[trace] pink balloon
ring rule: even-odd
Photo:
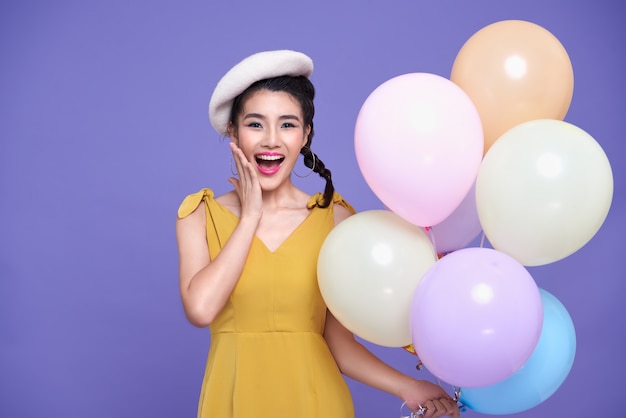
[[[360,169],[369,186],[385,206],[409,222],[421,226],[431,226],[439,223],[452,213],[466,195],[476,177],[483,154],[483,132],[478,112],[465,92],[446,78],[428,73],[410,73],[390,79],[374,90],[362,105],[355,125],[355,152]]]
[[[446,254],[468,246],[479,234],[482,230],[476,204],[475,182],[459,206],[445,219],[441,223],[434,225],[429,233],[431,235],[434,246],[438,254]]]
[[[410,313],[410,328],[414,347],[425,367],[438,378],[452,385],[469,388],[486,386],[498,383],[511,376],[521,368],[533,353],[540,337],[543,321],[543,306],[540,292],[533,278],[521,264],[508,255],[489,248],[466,248],[450,253],[441,259],[424,274],[414,293]]]

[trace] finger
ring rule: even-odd
[[[455,417],[459,412],[456,402],[451,399],[447,398],[442,398],[438,400],[441,409],[442,415],[442,416]]]
[[[447,409],[442,400],[438,399],[433,400],[433,402],[435,410],[435,414],[434,416],[440,417],[448,415],[447,414]]]
[[[451,400],[447,400],[448,407],[447,411],[447,415],[451,418],[459,418],[460,416],[460,410],[458,406],[456,401],[449,399]]]
[[[427,403],[429,407],[430,415],[428,416],[433,418],[446,416],[447,417],[453,416],[457,405],[452,405],[450,400],[447,398],[442,398],[438,399],[435,399]]]
[[[423,405],[422,406],[426,409],[424,415],[422,415],[426,418],[430,418],[437,417],[436,412],[435,405],[434,407],[433,401],[429,400]]]
[[[240,148],[238,148],[236,144],[233,142],[230,143],[231,150],[237,171],[239,176],[241,177],[244,173],[243,167],[247,161]]]
[[[251,186],[255,186],[258,181],[257,172],[253,163],[246,160],[245,164],[247,179],[250,182]]]
[[[252,163],[249,161],[247,159],[241,150],[239,150],[242,171],[241,172],[241,176],[244,177],[246,182],[249,187],[252,187],[256,178],[256,172]]]

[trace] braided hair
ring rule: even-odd
[[[300,105],[302,112],[304,125],[311,128],[307,138],[306,144],[301,148],[300,152],[303,156],[305,166],[313,170],[313,172],[318,173],[326,181],[323,197],[323,202],[319,207],[326,208],[331,204],[334,192],[334,187],[332,180],[331,172],[319,158],[311,149],[312,138],[314,134],[313,121],[315,110],[314,103],[315,89],[309,78],[302,76],[281,76],[272,78],[260,80],[252,84],[243,92],[234,99],[230,117],[231,126],[237,126],[236,120],[243,110],[243,106],[246,99],[251,93],[261,90],[267,90],[275,92],[286,92],[296,99]]]

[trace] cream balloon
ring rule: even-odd
[[[586,132],[578,127],[563,121],[546,119],[526,122],[512,128],[498,139],[484,157],[476,181],[476,198],[478,215],[485,234],[494,248],[508,254],[526,266],[545,265],[567,257],[581,248],[592,238],[602,225],[609,211],[613,194],[613,177],[609,160],[598,142]]]
[[[346,328],[365,340],[382,346],[393,347],[402,347],[411,343],[409,324],[409,312],[413,293],[423,275],[437,260],[431,241],[421,229],[392,212],[383,210],[372,210],[356,214],[337,225],[327,237],[320,251],[318,262],[318,281],[321,293],[330,311]]]

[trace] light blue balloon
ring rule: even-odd
[[[566,309],[558,299],[544,289],[539,289],[541,294],[544,316],[543,328],[535,350],[527,362],[514,375],[499,383],[481,388],[461,388],[460,401],[469,408],[480,413],[501,415],[521,412],[536,406],[550,397],[561,385],[569,374],[575,357],[576,343],[575,329],[571,318]]]

